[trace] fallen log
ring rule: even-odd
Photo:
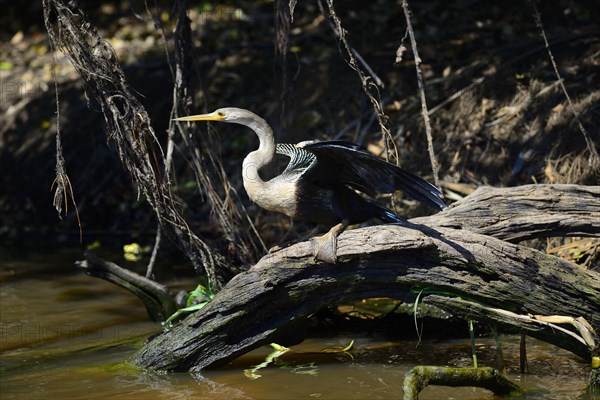
[[[351,299],[383,296],[402,299],[409,292],[425,289],[520,313],[583,316],[597,331],[600,325],[600,275],[577,265],[529,248],[465,230],[420,227],[421,230],[393,225],[384,225],[351,230],[341,235],[338,244],[339,264],[331,265],[314,262],[309,242],[303,242],[264,257],[251,269],[234,277],[203,310],[190,316],[169,331],[159,335],[146,344],[132,361],[143,368],[183,371],[188,370],[198,371],[204,368],[225,363],[257,347],[277,340],[278,335],[285,327],[327,305]],[[573,351],[573,347],[567,339],[559,345]]]
[[[600,326],[600,279],[597,273],[540,252],[466,230],[478,231],[515,241],[533,237],[577,234],[588,236],[600,236],[600,187],[586,187],[574,185],[529,185],[523,187],[499,189],[482,188],[444,212],[433,216],[414,219],[404,227],[391,225],[370,227],[348,231],[340,236],[339,249],[340,264],[334,266],[315,263],[310,254],[310,246],[307,241],[266,256],[253,268],[235,277],[209,305],[169,331],[152,339],[134,358],[135,364],[149,368],[175,370],[198,370],[208,366],[224,363],[263,344],[273,341],[288,327],[322,307],[349,299],[382,296],[402,298],[410,291],[426,289],[450,296],[468,299],[473,303],[524,314],[560,314],[586,318],[597,331]],[[567,334],[553,338],[552,342],[586,358],[598,350],[587,348],[577,339]],[[548,341],[548,331],[536,326],[527,333]],[[443,304],[438,296],[432,296],[430,300]],[[444,228],[439,226],[465,227],[461,230]],[[447,301],[448,306],[454,304],[458,314],[457,301]]]

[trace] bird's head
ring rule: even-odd
[[[212,113],[188,116],[177,118],[173,120],[178,121],[186,121],[190,122],[195,121],[217,121],[222,122],[235,123],[247,126],[251,125],[253,121],[260,119],[256,114],[244,109],[232,107],[227,107],[218,109]]]

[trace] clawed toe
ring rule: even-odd
[[[311,242],[313,253],[315,260],[323,261],[327,263],[334,264],[337,262],[337,239],[336,235],[332,235],[328,233],[323,236],[316,238],[312,238]]]

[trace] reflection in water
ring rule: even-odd
[[[88,398],[169,399],[401,399],[403,375],[415,365],[469,366],[471,361],[468,340],[436,341],[423,342],[416,348],[416,341],[389,342],[369,336],[357,337],[313,338],[272,359],[260,369],[254,369],[255,379],[250,379],[243,373],[263,363],[273,349],[264,347],[242,357],[223,369],[205,371],[202,376],[180,373],[165,374],[138,370],[125,363],[148,336],[160,330],[160,325],[148,322],[144,308],[134,296],[106,282],[86,276],[76,270],[71,264],[80,254],[67,254],[34,258],[24,262],[2,262],[0,269],[0,352],[0,398],[5,399],[29,399],[33,398],[70,399]],[[521,376],[518,372],[518,338],[507,336],[502,339],[504,358],[512,380],[533,391],[527,399],[577,399],[586,387],[586,369],[583,363],[558,348],[528,338],[529,367],[532,374]],[[482,389],[462,388],[428,387],[422,393],[421,399],[494,399],[491,393]],[[492,339],[477,339],[480,365],[500,366],[495,344]],[[356,343],[350,352],[322,352],[321,349],[348,345],[353,339]],[[195,282],[184,282],[188,288],[194,288]]]

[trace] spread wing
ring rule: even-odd
[[[304,142],[293,147],[313,154],[316,160],[311,163],[303,174],[304,178],[327,184],[344,184],[374,198],[379,193],[392,193],[396,190],[400,190],[410,197],[439,210],[448,207],[441,198],[442,194],[434,185],[416,175],[415,175],[362,150],[355,144],[342,141],[326,141],[322,142]]]

